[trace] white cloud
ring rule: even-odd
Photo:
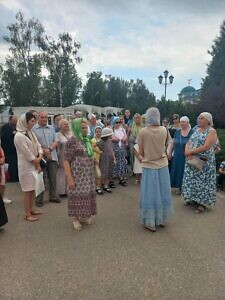
[[[166,1],[160,0],[156,1],[150,0],[135,1],[121,0],[108,1],[98,0],[79,0],[51,1],[37,0],[33,1],[23,0],[3,0],[3,4],[10,10],[16,11],[20,8],[30,17],[38,18],[43,24],[47,33],[55,37],[59,32],[68,31],[81,42],[82,47],[80,51],[83,62],[78,67],[79,74],[84,78],[87,72],[96,70],[125,69],[137,69],[144,74],[149,70],[150,77],[161,72],[166,68],[170,70],[181,84],[188,78],[205,76],[206,64],[210,58],[206,51],[211,48],[213,40],[219,32],[219,27],[224,18],[225,2],[221,0],[212,1],[206,0],[185,2],[176,0]],[[5,54],[5,46],[0,46],[0,56]],[[153,85],[153,91],[161,88]]]

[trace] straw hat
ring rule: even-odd
[[[107,137],[112,135],[113,134],[113,130],[111,128],[105,127],[107,128],[103,128],[102,132],[101,137]]]

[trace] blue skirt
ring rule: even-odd
[[[158,169],[143,168],[142,178],[141,183],[141,196],[139,216],[142,225],[146,225],[154,227],[163,223],[164,223],[167,218],[173,211],[172,197],[170,183],[170,178],[168,168],[167,166],[162,168]]]

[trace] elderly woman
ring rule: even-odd
[[[127,137],[126,131],[122,125],[119,117],[115,117],[113,121],[113,134],[112,138],[114,154],[115,154],[116,164],[113,171],[113,177],[119,179],[119,184],[123,185],[121,186],[125,186],[127,185],[126,181],[127,167],[126,153]]]
[[[167,130],[162,126],[160,126],[160,114],[157,108],[151,107],[146,114],[146,127],[141,130],[138,136],[138,140],[140,159],[142,163],[141,199],[140,204],[140,216],[141,224],[147,229],[153,232],[156,232],[156,226],[164,227],[166,219],[172,213],[172,199],[170,185],[170,180],[168,168],[168,163],[166,151],[166,148],[169,136]]]
[[[176,191],[179,195],[181,193],[181,189],[183,178],[184,169],[185,161],[185,147],[193,132],[191,128],[189,118],[186,116],[184,116],[180,118],[180,129],[176,130],[175,134],[174,135],[173,141],[169,147],[169,159],[172,159],[172,152],[173,154],[173,158],[171,167],[170,172],[171,183],[171,187],[175,188],[178,190]]]
[[[59,132],[56,133],[56,137],[55,141],[58,143],[57,150],[58,158],[58,162],[57,179],[56,177],[57,183],[57,191],[61,198],[62,197],[66,197],[67,195],[67,187],[66,176],[64,168],[64,154],[65,144],[72,136],[72,134],[70,130],[68,121],[65,119],[60,119],[58,123],[59,128]]]
[[[81,223],[90,224],[92,223],[91,216],[96,215],[96,193],[94,161],[94,155],[90,139],[87,137],[88,125],[86,119],[80,118],[72,120],[71,129],[74,136],[66,143],[64,153],[64,167],[67,178],[68,190],[68,215],[73,218],[73,225],[75,230],[80,230],[82,227]]]
[[[133,170],[134,162],[134,147],[136,139],[138,135],[138,134],[143,126],[142,118],[140,114],[136,113],[133,118],[133,123],[131,127],[129,138],[130,157],[130,164],[131,170]]]
[[[214,146],[217,140],[217,134],[216,130],[212,128],[213,124],[212,114],[204,112],[199,115],[198,119],[198,123],[199,127],[193,134],[190,138],[185,148],[185,155],[187,159],[185,166],[184,176],[182,188],[182,195],[184,200],[188,205],[193,203],[197,205],[196,211],[194,212],[199,213],[204,212],[206,207],[211,207],[215,206],[216,200],[216,168]]]
[[[31,130],[36,122],[34,115],[30,112],[26,112],[28,113],[22,115],[18,121],[16,128],[17,132],[15,136],[14,141],[16,148],[18,159],[18,164],[19,180],[22,190],[24,193],[24,202],[25,220],[30,222],[37,221],[38,217],[41,213],[34,210],[35,192],[35,178],[33,174],[35,170],[41,171],[40,163],[42,156],[42,151],[41,146],[38,141],[35,135]]]

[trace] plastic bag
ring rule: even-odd
[[[45,191],[45,188],[43,176],[43,172],[33,171],[33,174],[35,178],[35,195],[36,197],[40,195],[41,193]]]

